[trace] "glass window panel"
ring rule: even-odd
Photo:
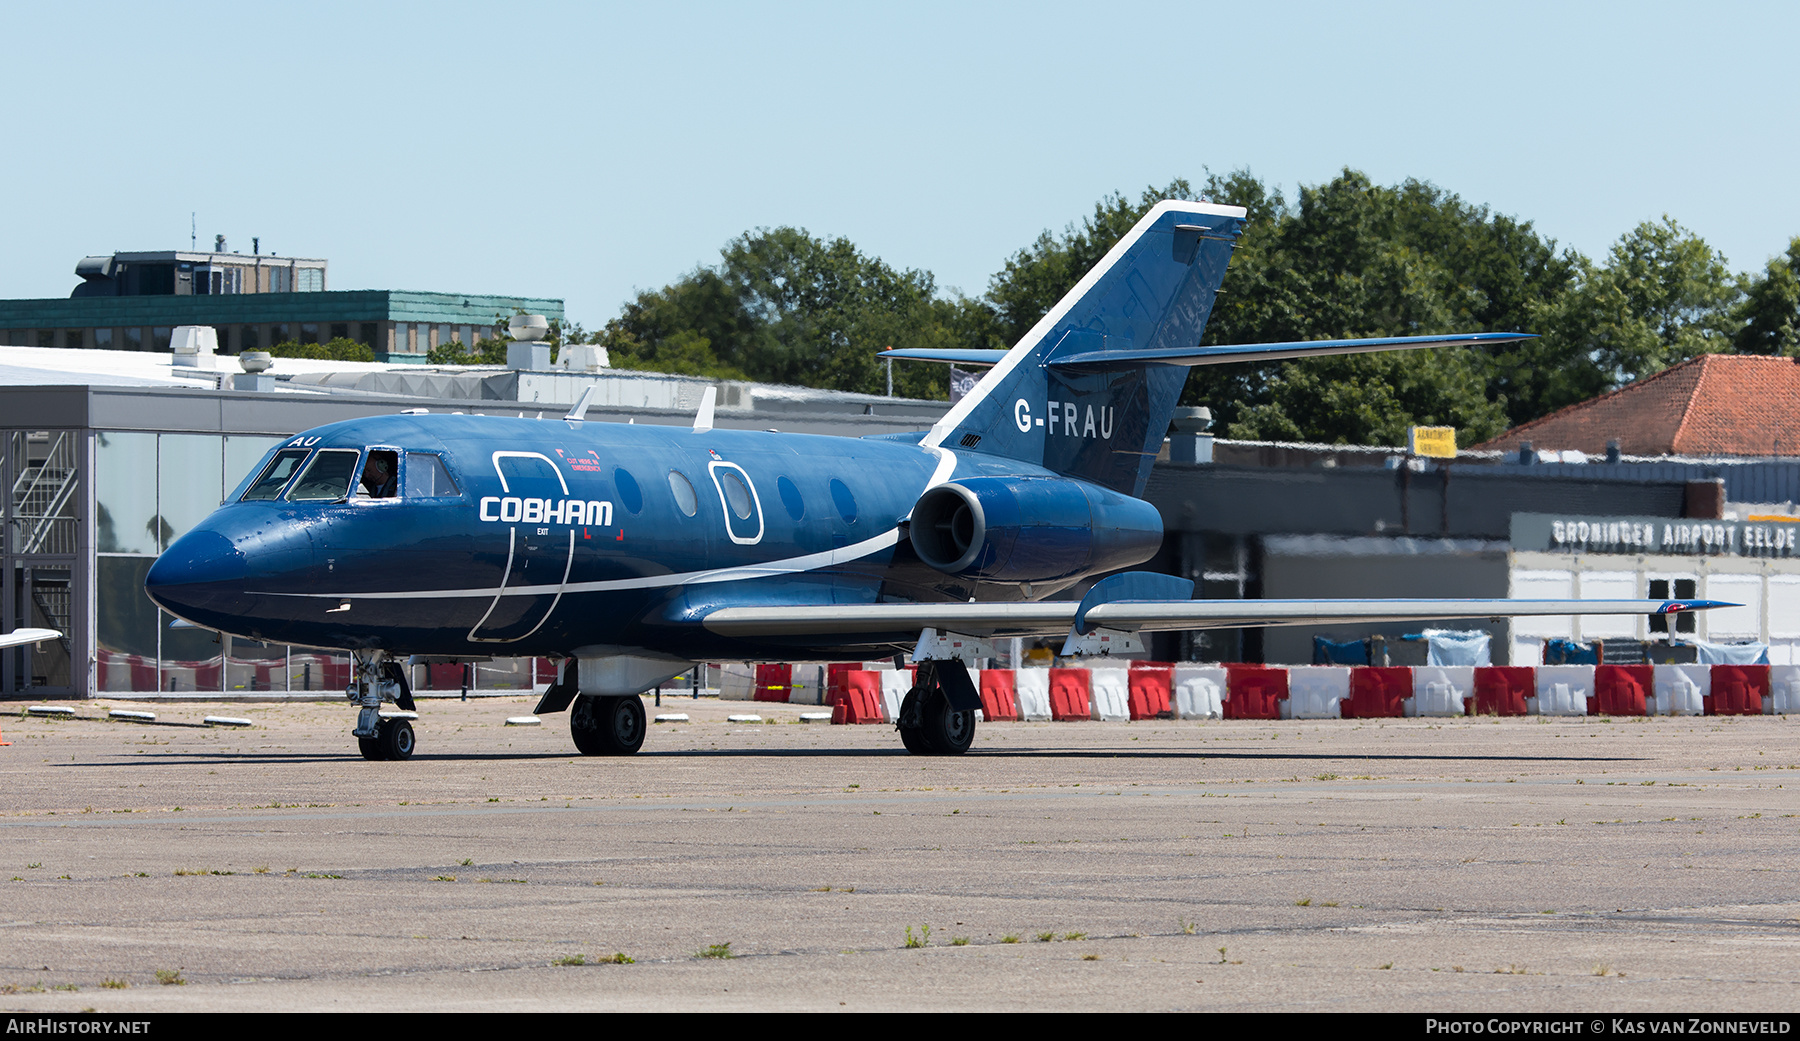
[[[357,498],[391,498],[396,496],[398,472],[398,453],[392,450],[377,450],[370,451],[355,492]]]
[[[141,328],[135,327],[130,327],[122,330],[123,340],[122,349],[136,351],[141,351],[143,347],[143,333]]]
[[[377,345],[377,338],[379,334],[379,327],[377,323],[360,323],[358,341],[374,349]]]
[[[221,687],[221,635],[210,630],[189,627],[169,628],[174,616],[158,611],[161,634],[161,689],[165,691],[219,691]]]
[[[421,498],[455,496],[459,492],[437,455],[408,452],[406,458],[406,482],[405,495],[410,498]]]
[[[37,346],[41,348],[51,348],[55,347],[55,342],[56,334],[54,330],[37,330],[36,334]]]
[[[102,553],[132,553],[153,555],[159,552],[156,535],[158,528],[156,434],[100,431],[96,433],[96,549]]]
[[[752,501],[750,493],[743,480],[735,471],[722,469],[718,474],[724,493],[731,510],[739,519],[748,519],[752,512]]]
[[[225,486],[234,490],[224,498],[228,501],[235,501],[241,496],[251,477],[261,472],[263,461],[269,457],[275,448],[287,439],[281,438],[234,435],[227,438],[225,448]]]
[[[287,646],[234,637],[226,637],[225,689],[227,694],[272,691],[285,691],[287,687]]]
[[[171,352],[172,327],[152,327],[152,348],[158,351]]]
[[[239,337],[238,342],[240,351],[255,351],[260,350],[259,342],[258,327],[253,325],[244,325],[239,328]]]
[[[319,342],[319,325],[315,323],[301,323],[300,328],[300,336],[299,341],[304,344],[314,344]]]
[[[157,609],[144,593],[144,579],[155,558],[151,557],[102,556],[95,558],[95,609],[98,690],[110,692],[152,692],[158,689],[157,666]]]
[[[287,497],[291,500],[335,500],[347,498],[351,478],[361,453],[351,450],[322,450],[314,458]]]
[[[270,344],[279,344],[291,341],[290,327],[288,323],[271,323],[269,340]]]
[[[670,471],[668,478],[669,485],[678,508],[686,515],[690,517],[695,515],[697,508],[696,490],[686,476],[678,471]]]
[[[231,346],[231,326],[213,326],[216,334],[216,350],[220,353],[236,353]]]
[[[114,337],[112,328],[96,328],[94,332],[94,348],[99,349],[112,349]]]
[[[349,339],[349,323],[331,323],[329,327],[329,338],[334,340],[337,339]]]
[[[217,435],[179,435],[165,434],[160,436],[158,473],[159,503],[164,548],[198,524],[222,502],[222,470],[223,438]]]
[[[85,329],[71,329],[64,332],[64,347],[71,349],[83,349],[87,346]]]

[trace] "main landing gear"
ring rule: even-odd
[[[897,726],[906,749],[914,755],[958,755],[967,751],[973,742],[979,697],[963,663],[955,659],[918,662],[915,684],[902,701]]]
[[[646,715],[641,696],[577,696],[570,709],[571,734],[578,750],[584,755],[628,755],[636,753],[642,745],[646,734]]]
[[[417,715],[404,668],[381,650],[353,651],[354,676],[346,697],[360,706],[358,721],[353,733],[364,758],[372,760],[405,760],[411,758],[416,746],[416,737],[411,722]],[[384,700],[394,703],[400,711],[383,716],[379,707]]]

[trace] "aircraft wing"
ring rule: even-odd
[[[1368,599],[1364,600],[1109,600],[1098,603],[1067,601],[1008,603],[889,604],[810,606],[745,606],[720,608],[705,616],[701,623],[712,632],[731,637],[878,635],[916,633],[926,627],[973,636],[1016,636],[1060,634],[1078,626],[1084,633],[1099,628],[1129,632],[1409,621],[1438,621],[1560,615],[1652,615],[1735,605],[1697,600]]]
[[[23,628],[4,635],[0,635],[0,648],[7,648],[42,642],[61,638],[63,634],[57,630],[37,628]]]

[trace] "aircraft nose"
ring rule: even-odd
[[[153,588],[242,580],[249,572],[244,555],[227,537],[213,530],[197,529],[179,538],[154,562],[146,578],[147,588]]]
[[[191,531],[174,542],[152,565],[145,579],[146,591],[153,601],[173,614],[199,622],[199,616],[235,606],[222,601],[236,599],[249,572],[246,557],[228,537],[216,531],[202,528]]]

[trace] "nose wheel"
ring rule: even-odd
[[[399,761],[410,759],[416,747],[416,739],[411,720],[417,718],[409,685],[403,668],[382,650],[359,650],[353,652],[354,678],[346,693],[348,698],[359,706],[358,721],[352,733],[358,740],[359,751],[365,759]],[[379,711],[383,701],[393,702],[401,710],[385,715]]]

